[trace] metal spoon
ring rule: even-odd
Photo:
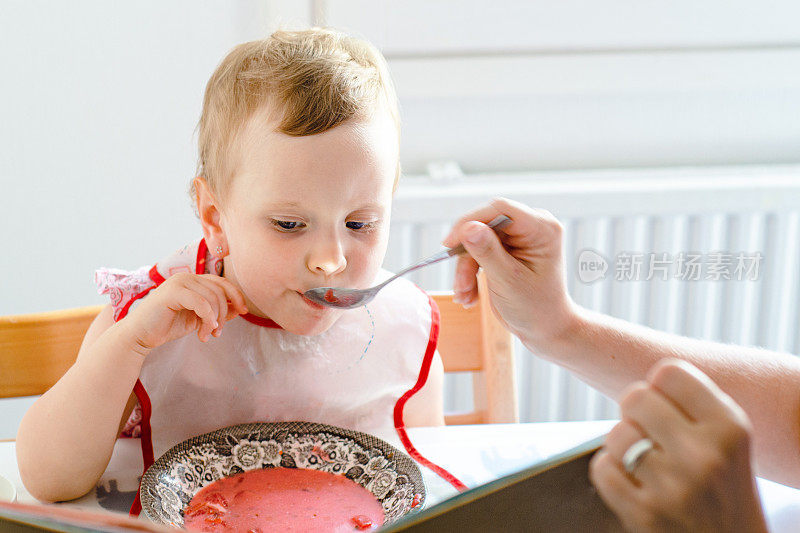
[[[443,250],[397,273],[377,286],[365,289],[357,289],[324,287],[314,288],[304,292],[303,296],[313,302],[330,307],[345,309],[350,309],[361,306],[371,301],[382,288],[399,277],[426,266],[434,264],[466,251],[462,244],[455,247]],[[501,215],[491,221],[488,225],[497,232],[512,222],[511,218]]]

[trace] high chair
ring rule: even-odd
[[[467,310],[453,301],[453,292],[430,293],[440,309],[441,326],[438,345],[438,350],[442,358],[445,372],[473,372],[473,410],[465,413],[445,413],[445,424],[450,425],[492,423],[515,423],[519,421],[514,368],[513,343],[512,335],[506,330],[493,314],[488,297],[485,277],[481,271],[479,278],[479,298],[476,305]]]
[[[85,333],[91,323],[104,306],[100,305],[63,310],[20,315],[0,316],[0,398],[20,397],[43,394],[57,381],[75,361]]]
[[[445,419],[447,425],[487,423],[505,423],[518,422],[517,396],[514,375],[513,343],[511,335],[495,318],[490,307],[484,277],[479,275],[479,302],[468,310],[453,302],[453,292],[431,293],[441,312],[441,325],[438,347],[446,372],[473,372],[473,410],[469,412],[446,414]],[[0,398],[38,395],[47,391],[66,371],[74,362],[88,326],[104,306],[100,305],[57,311],[0,317]]]

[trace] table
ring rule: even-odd
[[[408,433],[412,441],[427,458],[447,469],[471,488],[553,456],[608,431],[617,421],[604,421],[477,425],[409,429]],[[126,510],[137,489],[140,472],[126,465],[135,464],[140,455],[139,442],[135,439],[121,439],[117,443],[109,466],[94,491],[75,501],[59,504],[96,510]],[[775,532],[796,532],[800,523],[800,491],[759,478],[758,485],[771,530]],[[0,442],[0,474],[12,481],[18,492],[17,502],[30,503],[36,502],[23,487],[19,475],[13,442]],[[428,492],[427,505],[432,505],[454,494],[455,490],[429,470],[422,468]]]

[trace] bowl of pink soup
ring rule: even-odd
[[[425,499],[425,489],[419,468],[411,458],[388,443],[374,436],[329,425],[305,422],[240,424],[191,438],[171,448],[146,471],[141,482],[141,500],[143,513],[154,522],[181,527],[194,531],[264,533],[271,531],[371,531],[421,509]]]

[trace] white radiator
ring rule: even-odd
[[[800,166],[768,167],[605,171],[456,176],[443,181],[424,177],[404,177],[395,199],[387,268],[397,269],[442,248],[440,242],[456,218],[496,196],[504,196],[552,211],[565,225],[565,260],[570,294],[580,305],[669,332],[731,343],[761,346],[800,354],[799,305],[800,284]],[[534,357],[517,342],[517,371],[521,421],[545,421],[603,419],[617,416],[616,404],[557,367]],[[470,376],[446,376],[445,407],[448,412],[469,409],[472,401]],[[419,271],[411,279],[427,290],[446,290],[452,288],[452,261]],[[584,259],[603,258],[608,268],[605,277],[587,284],[592,270],[578,271],[578,257],[585,250]],[[638,277],[633,264],[641,264]]]

